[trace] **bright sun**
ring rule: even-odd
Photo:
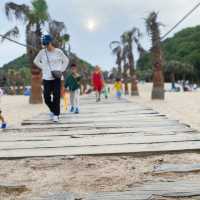
[[[87,25],[86,26],[89,31],[91,31],[91,32],[96,30],[97,28],[97,24],[96,20],[92,19],[90,19],[87,21]]]

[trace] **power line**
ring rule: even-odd
[[[180,21],[177,22],[179,23],[177,23],[166,33],[161,37],[161,40],[163,40],[174,30],[184,21],[186,20],[184,19],[186,19],[200,6],[200,2],[196,5],[194,5],[196,6],[187,13],[186,14],[183,18],[182,17]]]

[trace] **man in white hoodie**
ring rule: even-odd
[[[42,40],[42,44],[46,47],[40,51],[36,57],[34,61],[34,64],[42,70],[43,77],[44,93],[44,99],[47,106],[49,107],[50,111],[50,115],[51,119],[55,122],[59,122],[60,109],[61,85],[61,77],[59,78],[55,78],[52,73],[53,71],[57,71],[63,73],[66,69],[69,63],[69,61],[68,57],[64,54],[62,50],[55,48],[53,44],[53,40],[52,36],[48,35],[45,35]]]

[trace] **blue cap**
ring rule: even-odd
[[[49,45],[49,42],[50,44],[53,40],[53,37],[50,35],[44,35],[42,39],[42,44],[45,46]]]

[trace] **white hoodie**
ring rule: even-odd
[[[34,60],[34,64],[42,70],[43,78],[43,80],[54,80],[53,76],[52,75],[51,70],[54,70],[64,72],[66,69],[69,63],[69,59],[68,58],[63,52],[63,51],[57,48],[54,49],[54,50],[50,52],[50,51],[43,49],[40,51]],[[49,58],[49,63],[48,61]],[[49,65],[50,62],[50,67]],[[47,56],[46,54],[47,52]],[[48,55],[48,59],[47,57]]]

